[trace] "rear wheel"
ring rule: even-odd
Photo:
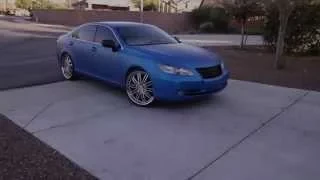
[[[62,57],[61,64],[61,70],[63,77],[67,80],[73,80],[77,77],[75,77],[74,66],[73,62],[70,56],[71,55],[66,54]]]
[[[130,101],[136,105],[141,106],[148,106],[152,104],[155,100],[153,93],[152,81],[151,80],[150,76],[147,72],[140,70],[137,70],[130,72],[127,78],[126,83],[126,92],[128,97]]]

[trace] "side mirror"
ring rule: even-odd
[[[178,37],[174,36],[174,38],[178,43],[182,43],[180,39]]]
[[[107,48],[111,48],[114,52],[117,51],[118,51],[119,47],[120,46],[116,45],[116,43],[112,40],[103,40],[102,42],[102,46]]]

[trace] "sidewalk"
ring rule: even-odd
[[[239,46],[241,41],[241,35],[227,34],[194,34],[192,35],[177,35],[181,40],[183,42],[199,46]],[[263,40],[262,36],[253,35],[249,35],[247,39],[247,45],[263,45]]]

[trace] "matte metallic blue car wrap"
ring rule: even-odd
[[[149,105],[154,99],[163,100],[174,101],[191,99],[221,91],[226,87],[229,74],[220,58],[215,54],[204,49],[181,43],[164,32],[155,26],[137,23],[123,22],[101,22],[97,23],[91,23],[80,26],[69,33],[60,37],[57,41],[57,53],[59,64],[66,79],[71,79],[77,74],[84,74],[119,86],[126,89],[128,94],[132,96],[131,100],[138,105]],[[145,103],[138,103],[150,96],[152,96],[152,101]],[[131,76],[130,72],[138,72]],[[138,95],[131,95],[136,92]],[[128,77],[133,78],[128,81]]]

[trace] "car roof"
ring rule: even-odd
[[[97,22],[93,24],[105,25],[109,26],[113,28],[121,27],[126,26],[126,27],[131,26],[153,26],[149,24],[140,23],[136,22],[122,21],[103,21],[101,22]]]

